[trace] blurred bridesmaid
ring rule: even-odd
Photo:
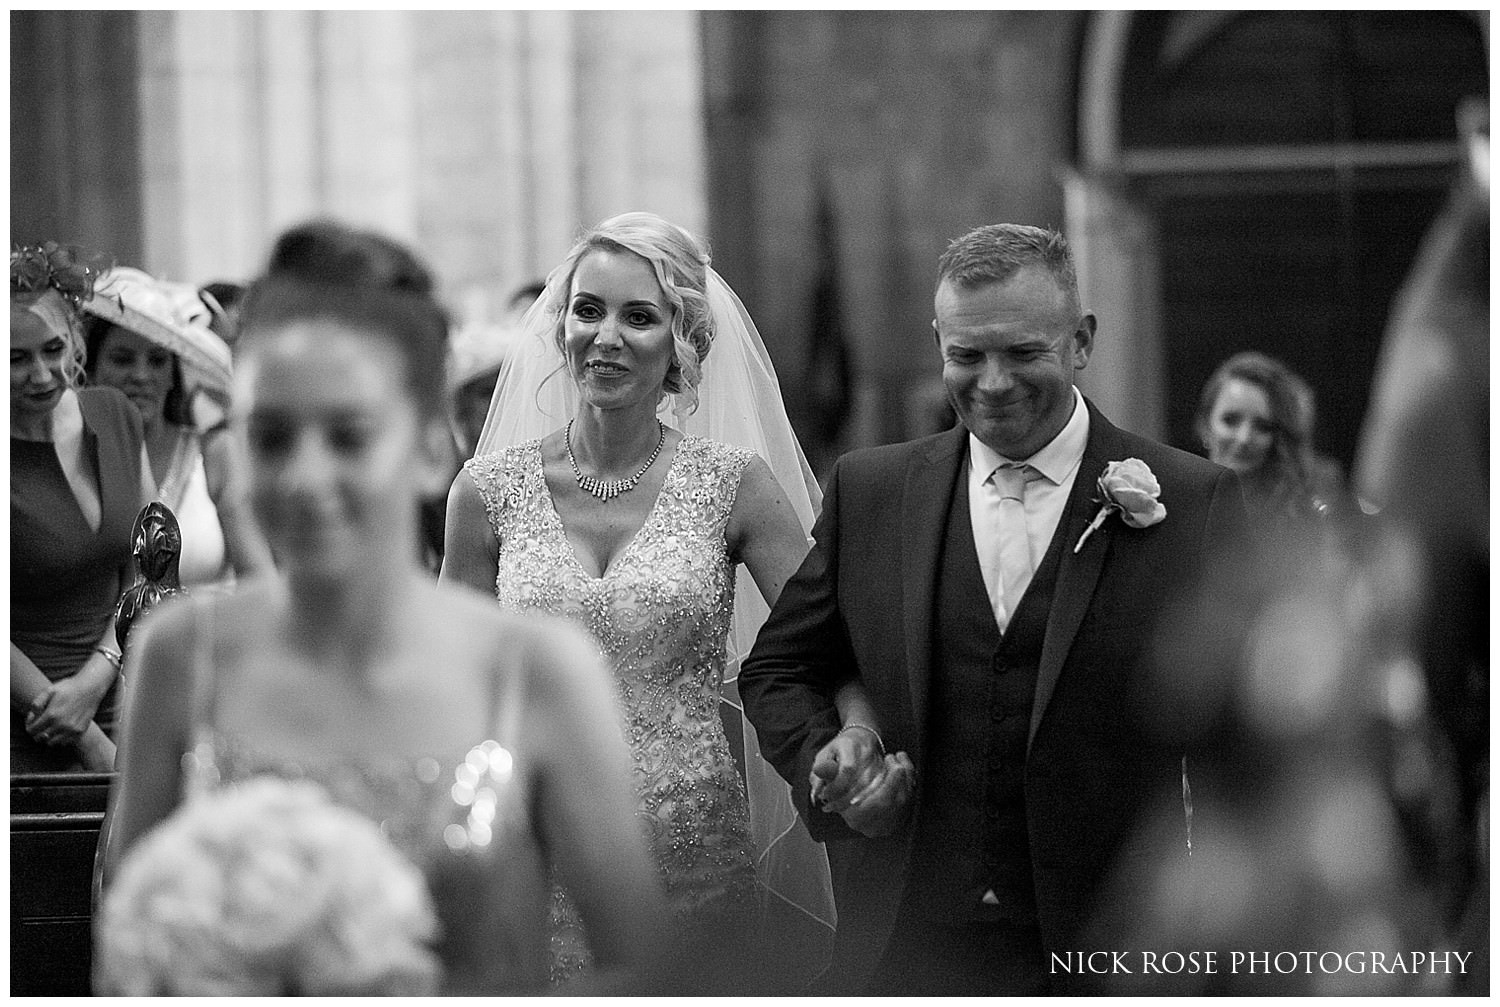
[[[237,353],[234,425],[246,444],[251,506],[278,556],[277,575],[239,584],[232,594],[163,602],[136,629],[109,860],[116,864],[156,825],[197,796],[265,774],[317,782],[339,803],[372,819],[424,875],[438,913],[442,990],[475,994],[530,993],[547,985],[545,922],[552,874],[565,878],[587,920],[599,987],[634,989],[660,940],[663,900],[633,814],[626,747],[614,719],[610,683],[583,633],[557,620],[501,613],[481,595],[432,582],[414,550],[416,500],[446,478],[447,431],[442,413],[443,355],[447,324],[425,267],[405,248],[380,236],[326,223],[301,226],[283,235],[244,304]],[[102,949],[128,936],[103,929]]]

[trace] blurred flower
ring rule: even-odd
[[[422,995],[436,992],[439,965],[429,946],[438,929],[425,879],[366,817],[334,804],[317,784],[265,777],[192,798],[133,848],[107,891],[97,929],[97,985],[115,995],[328,995],[369,994]]]

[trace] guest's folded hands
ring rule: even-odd
[[[73,744],[77,742],[97,711],[101,695],[81,676],[74,676],[56,681],[34,700],[28,712],[25,726],[29,734],[38,740],[51,745]]]

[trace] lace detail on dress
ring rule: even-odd
[[[734,564],[726,551],[725,528],[751,451],[687,435],[678,444],[659,495],[642,526],[600,578],[590,575],[577,560],[545,482],[539,439],[467,461],[499,543],[496,594],[501,606],[518,612],[541,611],[570,618],[590,631],[613,671],[621,713],[631,747],[640,821],[646,830],[669,899],[680,924],[753,905],[756,890],[745,792],[723,730],[718,707],[735,591]],[[554,979],[579,967],[583,960],[576,921],[564,899],[554,900]]]

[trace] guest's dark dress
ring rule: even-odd
[[[91,463],[100,489],[101,519],[98,531],[90,528],[68,483],[52,443],[11,438],[11,641],[53,682],[73,675],[99,643],[124,587],[131,583],[131,527],[141,507],[142,428],[138,411],[123,394],[112,388],[87,388],[77,392],[83,420],[83,454]],[[76,761],[70,748],[50,749],[26,735],[23,714],[12,710],[11,749],[12,771],[65,769]],[[112,687],[101,702],[94,721],[112,735],[117,688]]]

